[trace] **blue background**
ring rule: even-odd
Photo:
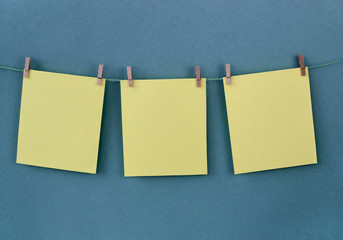
[[[97,175],[92,175],[15,164],[22,79],[22,73],[0,70],[0,239],[126,239],[198,239],[343,239],[343,164],[342,160],[343,132],[343,63],[327,67],[310,70],[312,97],[318,156],[318,164],[314,165],[254,173],[234,176],[223,88],[220,80],[207,83],[208,109],[208,176],[156,177],[123,178],[120,91],[118,83],[107,83],[105,97]],[[111,78],[126,78],[126,65],[132,65],[135,78],[173,78],[194,77],[195,66],[200,64],[203,77],[218,77],[224,75],[224,63],[231,63],[233,75],[296,67],[298,66],[296,55],[304,53],[306,65],[312,65],[343,59],[343,0],[317,1],[303,0],[273,1],[235,0],[112,1],[22,0],[10,1],[0,0],[0,64],[23,68],[25,56],[32,56],[32,69],[96,76],[99,63],[105,64],[104,75]]]

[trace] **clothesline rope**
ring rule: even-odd
[[[318,68],[327,66],[340,63],[343,63],[343,60],[340,60],[332,62],[316,65],[308,66],[308,69]],[[15,68],[7,66],[4,66],[0,65],[0,69],[4,70],[13,71],[22,72],[25,70],[21,69]],[[106,81],[115,82],[119,82],[124,79],[107,78],[106,77]],[[210,81],[218,81],[223,79],[221,78],[208,78],[205,80]],[[144,80],[143,78],[142,80]]]

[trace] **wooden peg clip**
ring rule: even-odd
[[[231,84],[231,73],[230,64],[225,64],[226,76],[226,84]]]
[[[133,87],[132,71],[132,70],[131,66],[127,66],[127,73],[129,85],[129,87]]]
[[[97,85],[101,85],[102,81],[103,70],[104,66],[103,64],[100,64],[98,69],[97,84]]]
[[[28,78],[29,77],[30,63],[31,58],[30,57],[26,57],[25,61],[24,76],[26,78]]]
[[[196,66],[196,79],[197,87],[201,87],[201,77],[200,70],[200,66]]]
[[[304,76],[306,75],[306,69],[304,61],[304,57],[303,55],[299,55],[298,58],[299,63],[301,70],[301,75]]]

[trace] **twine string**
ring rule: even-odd
[[[308,69],[311,69],[324,67],[329,66],[334,64],[343,63],[343,60],[339,60],[337,61],[330,62],[328,63],[320,64],[316,65],[308,66]],[[3,70],[14,71],[18,72],[22,72],[24,71],[23,69],[13,68],[14,67],[0,65],[0,69]],[[124,79],[108,78],[106,78],[106,81],[113,82],[119,82]],[[210,81],[219,81],[223,79],[221,78],[208,78],[205,80]],[[142,80],[144,80],[143,78]]]

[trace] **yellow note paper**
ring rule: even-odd
[[[235,174],[312,164],[317,163],[312,111],[308,70],[306,68],[306,76],[302,76],[299,68],[236,76],[232,77],[232,85],[226,84],[226,78],[224,78],[224,85],[232,150],[234,169]]]
[[[104,78],[101,85],[97,85],[97,79],[95,78],[30,70],[29,74],[29,78],[23,78],[22,94],[20,116],[17,156],[17,163],[66,170],[90,173],[96,173],[97,160],[103,103],[105,84]]]
[[[169,79],[167,80],[136,80],[133,87],[129,87],[128,80],[121,81],[122,117],[124,162],[125,176],[150,176],[173,175],[200,175],[207,174],[206,122],[206,79],[201,79],[201,87],[196,87],[196,79]]]

